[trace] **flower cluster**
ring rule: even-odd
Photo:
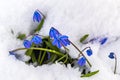
[[[25,51],[25,55],[31,57],[29,58],[31,59],[26,62],[24,63],[34,63],[32,64],[36,63],[37,65],[48,64],[53,63],[57,61],[57,62],[61,62],[66,65],[67,64],[71,64],[72,66],[73,62],[74,62],[81,67],[86,65],[88,62],[88,65],[91,67],[92,66],[88,59],[86,57],[84,53],[84,50],[87,55],[87,56],[91,56],[93,53],[92,49],[89,47],[84,48],[82,51],[73,43],[71,42],[73,41],[70,41],[69,37],[66,35],[61,34],[58,30],[53,27],[51,27],[49,32],[49,36],[43,36],[41,37],[38,33],[37,35],[36,31],[40,31],[41,28],[44,22],[44,18],[45,19],[43,14],[38,10],[36,10],[33,15],[33,21],[39,23],[39,24],[35,32],[33,33],[32,34],[32,38],[30,39],[27,38],[30,36],[25,37],[23,41],[23,44],[25,48],[20,48],[13,50],[9,52],[11,56],[12,55],[13,55],[18,59],[19,59],[19,55],[16,54],[15,51],[23,50],[27,50]],[[69,45],[70,45],[74,47],[79,53],[78,58],[73,58],[68,54],[69,50],[67,51],[65,50],[69,49],[65,47]],[[105,38],[99,39],[99,43],[102,45],[106,42],[108,38],[107,37]],[[62,46],[63,48],[61,51]],[[82,41],[84,40],[83,38]],[[110,56],[111,58],[111,55]]]
[[[70,40],[69,42],[68,36],[60,34],[58,31],[59,30],[54,29],[56,28],[51,27],[49,34],[50,38],[53,40],[52,44],[58,46],[56,47],[61,48],[63,45],[63,47],[69,45],[70,45]]]
[[[81,66],[84,66],[86,63],[86,58],[84,56],[80,57],[80,59],[78,60],[78,64]],[[89,49],[87,50],[86,51],[87,55],[90,56],[94,53],[91,51],[93,50]]]
[[[32,41],[26,40],[25,39],[23,43],[25,47],[26,48],[30,48],[31,47],[33,43],[37,45],[40,45],[38,44],[42,43],[42,41],[41,37],[37,36],[39,35],[34,35],[32,39],[30,40]]]

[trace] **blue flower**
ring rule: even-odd
[[[58,46],[56,47],[61,48],[63,46],[65,46],[70,45],[70,41],[68,40],[68,36],[62,35],[53,40],[52,44]]]
[[[86,52],[88,56],[91,56],[92,54],[92,50],[90,49],[89,48]]]
[[[32,44],[29,40],[24,40],[23,45],[24,43],[25,48],[30,48]]]
[[[112,59],[116,58],[115,57],[115,56],[114,52],[110,52],[109,56],[108,57]]]
[[[52,44],[58,46],[56,47],[61,48],[63,46],[65,46],[70,45],[70,41],[68,40],[68,36],[60,34],[58,31],[57,29],[56,31],[56,29],[52,27],[50,30],[49,35],[52,40],[53,38],[53,40]]]
[[[34,35],[36,36],[33,36],[32,40],[30,41],[36,44],[38,44],[42,43],[42,41],[41,37],[38,36],[38,35]]]
[[[83,66],[86,64],[86,60],[85,57],[81,57],[78,61],[78,63],[77,61],[78,65]]]
[[[104,43],[107,43],[105,42],[109,39],[106,37],[104,38],[99,41],[102,46]]]
[[[36,10],[33,15],[33,21],[36,22],[40,22],[42,18],[42,15],[39,10]]]
[[[59,31],[54,28],[52,26],[49,33],[50,38],[54,38],[52,39],[59,37],[61,34],[58,32]]]

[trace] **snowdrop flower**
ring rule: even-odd
[[[42,15],[40,11],[38,10],[36,10],[33,15],[33,21],[36,22],[40,22],[42,19]]]
[[[42,43],[42,41],[41,37],[40,37],[37,35],[33,36],[33,37],[31,41],[33,43],[38,44]]]
[[[86,64],[86,58],[85,57],[81,57],[78,61],[78,63],[77,61],[78,65],[83,66]]]
[[[58,46],[56,47],[61,48],[63,46],[65,46],[70,45],[70,41],[68,40],[68,36],[64,35],[61,35],[56,29],[52,27],[50,30],[49,35],[52,40],[53,38],[53,40],[52,44]]]
[[[32,44],[29,40],[24,40],[23,45],[24,43],[25,48],[30,48]]]
[[[111,52],[108,57],[111,59],[114,59],[115,58],[115,54],[112,52]]]
[[[91,56],[92,54],[92,50],[90,49],[89,48],[86,52],[88,56]]]

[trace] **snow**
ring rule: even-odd
[[[0,43],[1,41],[0,48],[0,80],[22,80],[20,79],[27,80],[116,80],[120,79],[120,60],[119,56],[120,56],[119,52],[120,42],[119,37],[120,29],[119,24],[120,26],[120,0],[58,0],[18,0],[20,1],[14,0],[0,0]],[[69,36],[71,41],[77,45],[80,49],[82,49],[87,46],[90,46],[94,52],[92,56],[88,58],[92,64],[93,65],[91,69],[91,71],[99,70],[101,71],[97,74],[91,77],[87,78],[80,78],[80,73],[77,68],[75,69],[70,67],[70,65],[69,64],[66,68],[65,66],[58,63],[51,65],[44,65],[36,68],[31,65],[30,66],[20,61],[15,59],[13,56],[9,56],[9,55],[8,51],[19,47],[23,47],[22,42],[16,39],[16,35],[21,32],[22,33],[24,33],[29,34],[30,32],[37,24],[32,22],[32,16],[33,12],[37,9],[38,9],[46,16],[45,23],[42,30],[39,34],[48,35],[48,34],[50,27],[54,27],[58,29],[60,32]],[[89,43],[90,44],[83,45],[79,43],[79,38],[85,34],[87,33],[90,34],[89,40],[90,39],[99,36],[107,36],[108,38],[108,42],[102,46],[97,43],[93,44]],[[114,60],[110,60],[107,55],[111,52],[115,52],[117,56],[118,60],[117,71],[118,75],[113,73],[114,67]],[[68,46],[69,49],[70,47],[70,55],[73,57],[77,57],[78,53],[72,46]],[[10,34],[12,29],[14,31],[14,35]]]

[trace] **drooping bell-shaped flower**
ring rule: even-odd
[[[32,44],[29,40],[24,40],[23,45],[24,43],[25,48],[30,48]]]
[[[40,22],[42,19],[42,15],[40,11],[38,10],[36,10],[33,15],[33,21],[36,22]]]
[[[114,59],[115,57],[115,56],[114,52],[110,52],[109,56],[107,56],[111,59]]]
[[[60,34],[58,31],[57,29],[56,31],[56,29],[52,27],[50,30],[49,35],[52,40],[53,40],[52,44],[55,45],[59,48],[62,48],[60,47],[70,45],[70,40],[69,42],[68,36]]]
[[[42,41],[41,37],[40,37],[37,35],[33,36],[33,38],[31,40],[31,42],[35,44],[39,44],[43,42]]]
[[[91,49],[88,49],[86,52],[88,56],[91,56],[92,54],[93,53]]]
[[[83,66],[86,64],[86,58],[85,57],[81,57],[78,61],[78,63],[77,61],[78,65]]]

